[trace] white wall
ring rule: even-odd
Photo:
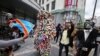
[[[55,5],[55,10],[60,9],[64,9],[64,6],[65,0],[55,0]],[[52,9],[51,11],[52,5],[52,1],[54,1],[54,0],[48,0],[50,1],[44,0],[44,4],[40,5],[43,7],[45,8],[43,9],[46,9],[46,5],[49,4],[49,12],[53,11]]]
[[[84,21],[85,11],[85,4],[86,0],[78,0],[78,4],[77,9],[79,13],[80,14],[83,21]]]
[[[99,27],[100,27],[100,15],[98,18],[97,16],[96,22],[96,26]]]
[[[54,13],[55,22],[56,26],[58,23],[62,24],[63,22],[63,14],[59,13],[55,14]]]
[[[53,0],[47,0],[49,1],[45,0],[44,0],[44,4],[40,5],[43,7],[44,7],[45,11],[46,9],[47,4],[49,4],[49,11],[51,11],[51,5],[52,1],[55,1]]]
[[[60,9],[64,9],[65,0],[56,0],[56,4],[55,8],[56,6],[55,10]]]

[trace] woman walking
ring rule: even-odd
[[[68,33],[69,35],[68,31],[70,26],[70,22],[67,22],[65,25],[64,29],[62,33],[62,35],[60,39],[60,43],[59,46],[60,47],[59,52],[59,56],[62,56],[62,51],[64,46],[65,47],[66,55],[67,56],[68,56],[68,53],[69,49],[68,51],[69,44],[69,40]]]

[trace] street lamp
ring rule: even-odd
[[[92,19],[93,20],[95,15],[95,11],[97,6],[96,7],[97,3],[97,0],[95,2],[93,14]]]

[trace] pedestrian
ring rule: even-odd
[[[72,47],[73,47],[73,37],[71,35],[74,30],[74,28],[75,28],[73,23],[71,21],[70,23],[71,27],[70,25],[68,32],[68,36],[70,40],[69,46]]]
[[[73,56],[76,56],[77,50],[77,40],[76,36],[77,30],[76,26],[74,25],[72,21],[70,22],[71,26],[69,28],[68,33],[69,41],[69,45],[72,49]]]
[[[56,28],[56,35],[54,39],[56,42],[56,44],[59,38],[60,35],[61,37],[61,24],[59,23]]]
[[[70,24],[68,21],[65,25],[64,29],[61,36],[59,46],[60,50],[59,48],[59,56],[63,55],[62,54],[63,47],[65,47],[65,50],[66,56],[68,56],[68,50],[69,52],[68,48],[69,46],[69,42],[68,31]]]
[[[75,56],[88,56],[91,50],[96,47],[96,40],[98,33],[98,32],[94,27],[95,24],[89,20],[87,20],[84,24],[84,29],[80,30],[78,30],[77,35],[78,40],[79,42],[78,46],[77,55]]]
[[[14,30],[13,31],[12,35],[14,38],[15,39],[19,38],[20,37],[19,34],[20,36],[20,31],[17,27],[13,27]],[[18,42],[17,44],[13,45],[13,48],[15,52],[20,46]]]
[[[74,29],[71,35],[72,40],[72,44],[73,56],[76,56],[77,52],[77,48],[78,42],[76,34],[78,30],[79,29],[75,28]]]

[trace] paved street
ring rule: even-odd
[[[14,54],[16,56],[39,56],[36,50],[37,49],[34,49],[33,45],[34,47],[33,40],[35,39],[31,38],[29,38],[25,41],[24,45],[23,43],[22,46],[18,49],[20,50],[15,51]],[[59,48],[57,43],[55,46],[54,42],[52,45],[51,52],[50,56],[58,56],[58,55],[59,51],[58,53]],[[63,56],[65,56],[64,51],[63,52]]]
[[[15,51],[14,54],[16,56],[39,56],[38,51],[37,53],[36,48],[35,50],[33,46],[35,45],[33,43],[34,39],[33,38],[29,38],[25,41],[24,45],[23,43],[22,46],[18,49],[20,50]],[[52,44],[50,45],[52,45],[51,49],[51,53],[50,56],[58,56],[59,50],[58,42],[56,45],[53,41]],[[63,55],[61,56],[65,56],[64,49],[63,51]],[[74,56],[70,54],[72,53],[68,53],[71,55],[68,56]],[[92,56],[92,52],[91,55],[89,56]]]
[[[26,39],[25,43],[23,43],[19,49],[20,50],[15,51],[14,54],[16,56],[34,56],[32,55],[36,56],[36,51],[33,46],[34,46],[33,43],[33,38],[29,38],[27,39]]]

